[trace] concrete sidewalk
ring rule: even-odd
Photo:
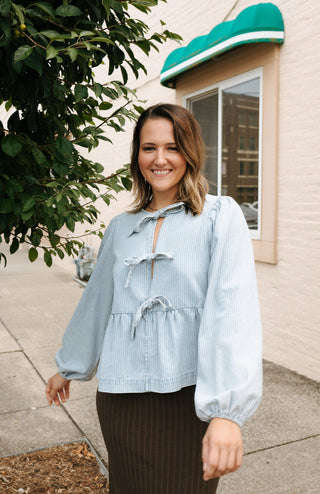
[[[0,456],[6,456],[86,438],[90,441],[103,461],[107,463],[107,455],[101,435],[95,408],[96,379],[89,383],[71,383],[71,398],[65,407],[48,407],[44,393],[46,380],[56,371],[54,356],[59,347],[63,333],[83,290],[71,277],[75,270],[68,259],[64,262],[71,270],[55,266],[48,269],[41,260],[31,264],[27,259],[27,253],[22,251],[8,257],[8,268],[0,267],[0,363],[1,367],[0,388],[1,401],[0,406],[1,421],[0,428]],[[219,494],[320,494],[320,384],[270,362],[264,362],[264,397],[258,412],[248,422],[243,429],[246,456],[242,468],[237,472],[221,479]]]

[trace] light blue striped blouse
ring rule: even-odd
[[[251,239],[241,209],[232,198],[208,196],[202,214],[193,216],[181,202],[151,213],[143,210],[136,214],[124,213],[114,218],[109,225],[103,239],[94,271],[64,335],[63,344],[56,357],[59,373],[68,379],[89,380],[95,373],[98,365],[99,391],[117,393],[150,391],[164,393],[177,391],[183,387],[196,384],[195,401],[196,413],[201,420],[207,421],[216,416],[230,419],[241,425],[258,408],[262,387],[261,326]],[[156,219],[165,216],[154,251],[153,242]]]

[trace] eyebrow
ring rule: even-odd
[[[142,142],[141,145],[153,145],[156,143],[150,142]],[[166,143],[166,145],[176,145],[176,143],[174,142],[168,142],[170,143]]]

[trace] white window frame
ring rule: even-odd
[[[261,240],[261,211],[262,207],[261,194],[262,186],[261,182],[262,178],[262,171],[261,167],[262,155],[262,145],[263,99],[263,67],[259,67],[254,69],[206,87],[183,96],[183,106],[188,109],[189,105],[189,101],[194,98],[205,95],[207,93],[215,92],[218,93],[218,144],[217,191],[218,195],[221,195],[221,180],[222,158],[222,91],[231,87],[251,80],[259,77],[259,89],[260,93],[259,106],[259,147],[258,151],[259,155],[258,162],[258,201],[259,205],[258,212],[258,228],[255,230],[250,230],[251,236],[252,239]]]

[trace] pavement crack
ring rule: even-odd
[[[5,328],[13,339],[15,340],[20,349],[20,350],[24,356],[30,364],[36,373],[45,385],[47,385],[47,382],[40,372],[26,353],[23,348],[19,342],[14,336],[10,330],[5,322],[0,317],[0,321]],[[82,435],[83,437],[87,437],[86,436],[84,432],[64,406],[63,407],[63,404],[60,405],[64,412]],[[36,407],[39,408],[41,407]]]
[[[273,445],[263,448],[258,449],[247,453],[244,453],[244,456],[248,456],[257,453],[274,449],[291,444],[293,444],[305,441],[310,439],[315,438],[320,436],[320,432],[316,434],[297,439]]]

